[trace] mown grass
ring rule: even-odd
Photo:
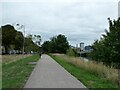
[[[39,60],[39,55],[32,55],[34,56],[27,57],[20,60],[16,60],[15,62],[12,62],[8,64],[3,64],[2,67],[2,86],[3,90],[5,88],[22,88],[26,82],[33,69],[35,66],[36,65],[31,65],[27,63],[31,62],[35,62]]]
[[[75,64],[78,63],[75,59],[74,57],[74,61],[76,61],[74,63],[70,62],[69,62],[71,57],[69,57],[69,60],[66,60],[62,54],[62,56],[56,55],[54,55],[50,54],[50,56],[62,66],[70,73],[74,76],[86,86],[91,89],[94,88],[117,88],[117,85],[113,83],[109,80],[104,77],[101,76],[93,72],[92,73],[90,69],[90,71],[84,68],[85,67],[80,67]],[[87,63],[89,62],[85,62],[83,63]],[[83,64],[82,62],[80,65]]]

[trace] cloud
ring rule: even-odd
[[[110,17],[112,18],[110,19],[116,19],[118,14],[117,13],[118,10],[117,5],[118,5],[117,2],[111,1],[111,0],[108,2],[80,2],[77,0],[74,1],[72,0],[64,2],[63,0],[59,1],[59,0],[58,1],[62,3],[55,2],[57,1],[49,2],[38,2],[40,3],[32,2],[11,2],[13,3],[7,2],[3,2],[2,5],[2,10],[3,14],[2,20],[2,24],[13,23],[15,23],[24,24],[26,28],[26,33],[29,34],[31,33],[36,34],[41,34],[42,38],[42,41],[49,40],[50,37],[60,34],[63,34],[67,36],[70,43],[70,44],[74,45],[81,42],[81,41],[86,43],[86,45],[91,44],[92,44],[95,39],[99,39],[101,33],[104,33],[104,29],[108,28],[108,22],[107,18]]]
[[[67,3],[80,2],[118,2],[120,0],[113,0],[115,1],[111,0],[16,0],[18,1],[14,0],[2,0],[2,2],[47,2],[52,3],[50,2],[54,3],[58,3],[62,2]]]

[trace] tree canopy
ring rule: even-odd
[[[32,39],[33,38],[32,35],[28,35],[27,37],[24,37],[22,32],[15,30],[15,28],[11,25],[4,25],[6,26],[1,26],[2,30],[1,28],[2,34],[2,45],[5,49],[5,52],[6,54],[9,53],[10,50],[17,50],[22,51],[23,47],[24,44],[25,48],[25,52],[35,51],[38,52],[40,50],[38,45],[35,45],[37,44],[33,42]],[[36,35],[37,38],[39,38],[39,43],[40,45],[41,36],[40,35]]]
[[[118,67],[120,64],[120,60],[119,62],[120,56],[120,18],[117,19],[119,20],[115,20],[113,21],[109,19],[111,18],[108,18],[109,22],[109,30],[105,30],[106,34],[102,35],[103,36],[100,40],[96,40],[92,46],[93,48],[93,50],[90,55],[91,56],[93,60],[100,61],[101,61],[106,64],[108,65],[112,65],[116,67]]]
[[[66,51],[69,47],[69,44],[66,37],[64,36],[66,35],[63,35],[59,34],[59,35],[51,38],[50,41],[46,41],[42,44],[42,48],[43,52],[47,52],[58,53],[66,53]]]
[[[23,47],[23,40],[24,36],[23,36],[22,32],[19,32],[19,30],[16,34],[14,43],[15,45],[15,50],[21,50],[21,47]]]
[[[40,52],[40,47],[32,41],[33,35],[27,35],[29,36],[25,37],[25,52],[32,52],[30,51],[36,52]]]
[[[8,49],[10,46],[10,45],[14,43],[16,35],[16,31],[14,27],[10,25],[4,25],[6,26],[2,26],[2,46],[6,47],[5,48],[5,52],[8,53]]]

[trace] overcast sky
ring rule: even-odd
[[[108,29],[108,22],[107,18],[109,17],[112,19],[117,19],[118,15],[118,2],[119,0],[75,0],[29,0],[18,0],[18,2],[15,2],[15,0],[3,0],[2,3],[0,2],[0,6],[2,4],[2,10],[1,8],[2,14],[2,23],[0,23],[2,25],[19,23],[20,24],[24,24],[25,26],[26,34],[40,34],[42,37],[42,42],[43,42],[50,39],[49,38],[59,34],[64,34],[67,38],[70,44],[74,46],[77,44],[81,43],[79,42],[84,42],[86,46],[87,45],[91,44],[95,41],[93,40],[99,39],[102,33],[104,33],[104,29]]]

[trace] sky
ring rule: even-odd
[[[120,18],[120,2],[119,0],[118,7],[118,15]]]
[[[1,1],[0,2],[0,12],[2,12],[2,14],[0,16],[1,19],[0,26],[2,25],[11,24],[15,26],[15,24],[25,25],[25,33],[28,34],[37,34],[41,35],[42,39],[42,43],[47,40],[50,40],[50,38],[59,34],[62,34],[66,36],[68,40],[70,45],[74,46],[79,43],[84,41],[85,45],[91,45],[94,41],[95,40],[99,39],[106,29],[108,29],[108,22],[107,18],[110,17],[113,21],[113,19],[117,19],[118,15],[118,1],[120,0],[16,0],[18,1],[12,0],[3,0]],[[22,31],[22,28],[21,30],[18,31]]]

